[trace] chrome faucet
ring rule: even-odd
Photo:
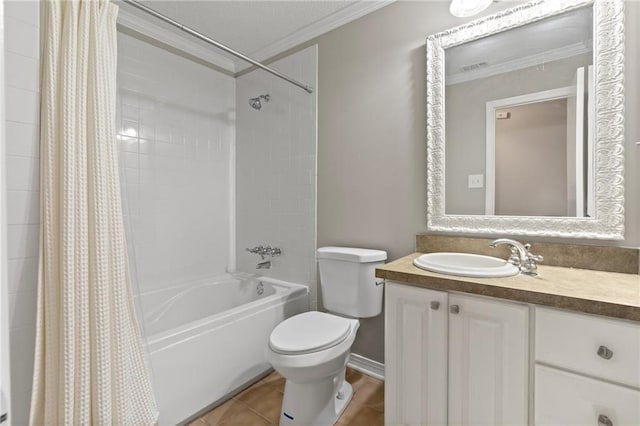
[[[267,261],[261,262],[260,261],[257,265],[256,269],[271,269],[272,265],[270,260]]]
[[[511,254],[508,260],[508,262],[513,264],[519,267],[521,273],[528,275],[537,275],[537,263],[545,260],[542,256],[533,254],[530,252],[531,244],[523,244],[515,240],[504,238],[493,240],[489,247],[495,248],[500,245],[507,244],[510,246]]]

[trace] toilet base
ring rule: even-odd
[[[287,379],[286,383],[280,420],[280,426],[311,425],[327,426],[335,424],[346,408],[353,395],[352,386],[344,378],[344,370],[337,376],[310,383],[294,383]]]

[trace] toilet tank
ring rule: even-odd
[[[382,312],[383,289],[383,279],[374,277],[376,267],[383,265],[387,257],[387,252],[379,250],[343,247],[322,247],[317,250],[317,255],[320,274],[320,286],[322,294],[324,307],[331,312],[355,318],[364,318],[377,316]]]

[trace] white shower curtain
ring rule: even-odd
[[[41,238],[36,351],[30,421],[32,425],[150,425],[156,423],[158,412],[154,398],[132,297],[121,207],[115,134],[116,63],[116,27],[117,7],[106,0],[50,0],[40,3],[45,7],[44,49],[42,63],[41,108]]]

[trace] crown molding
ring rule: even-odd
[[[359,0],[332,14],[296,31],[285,37],[259,50],[252,52],[249,56],[259,61],[266,60],[330,31],[395,2],[395,0]],[[236,64],[237,71],[239,72],[251,67],[251,64],[247,64],[242,61]]]
[[[466,72],[457,72],[446,75],[446,86],[488,77],[504,73],[518,70],[575,56],[586,53],[591,52],[592,48],[588,45],[582,42],[578,42],[573,44],[512,60]]]
[[[236,64],[233,60],[222,55],[216,52],[214,48],[210,48],[203,46],[190,38],[182,36],[161,26],[140,17],[121,7],[118,14],[117,24],[142,34],[176,49],[203,60],[227,71],[233,74],[236,72]]]

